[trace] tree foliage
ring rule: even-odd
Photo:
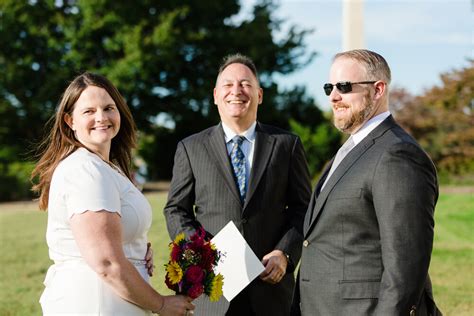
[[[340,145],[341,134],[336,131],[331,123],[324,123],[313,127],[311,126],[301,124],[294,120],[291,120],[290,123],[292,130],[299,135],[304,146],[308,159],[309,157],[308,163],[310,174],[313,178],[313,181],[323,171],[322,168],[327,162],[327,158],[332,156],[337,150]]]
[[[442,173],[461,175],[474,172],[474,60],[469,60],[469,65],[461,69],[441,74],[440,78],[442,83],[440,86],[435,86],[427,90],[421,96],[412,96],[403,89],[397,89],[391,93],[392,108],[398,121],[419,141],[422,146],[430,155]]]
[[[226,54],[240,52],[253,58],[259,69],[264,95],[264,103],[259,111],[259,120],[289,129],[289,119],[293,118],[301,124],[317,126],[326,120],[300,87],[290,91],[279,91],[274,74],[288,74],[306,65],[314,57],[314,53],[306,51],[304,40],[310,30],[300,30],[292,25],[284,35],[281,30],[284,21],[276,20],[271,13],[276,9],[272,1],[262,0],[255,5],[252,16],[245,18],[238,17],[241,8],[238,0],[222,0],[218,1],[166,0],[117,1],[107,0],[34,0],[26,1],[0,0],[0,142],[2,146],[0,157],[1,170],[7,170],[13,162],[26,159],[25,152],[43,136],[45,123],[53,113],[62,92],[73,77],[86,70],[100,73],[108,77],[119,89],[131,107],[141,135],[139,152],[145,158],[153,178],[165,178],[170,176],[173,155],[177,141],[184,137],[218,122],[218,114],[213,102],[212,93],[219,63]],[[277,40],[274,33],[278,31],[281,40]]]

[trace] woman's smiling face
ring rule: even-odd
[[[81,94],[74,106],[74,109],[71,115],[66,114],[65,121],[75,133],[76,139],[89,149],[101,155],[103,158],[108,159],[112,140],[118,133],[120,128],[120,113],[113,99],[105,89],[95,86],[88,86]]]

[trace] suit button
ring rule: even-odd
[[[309,243],[307,240],[304,240],[303,245],[304,247],[308,247]]]
[[[242,219],[241,223],[244,224],[246,224],[247,223],[247,219],[245,218],[243,219]]]

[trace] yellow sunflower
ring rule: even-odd
[[[222,291],[223,281],[223,277],[221,274],[217,274],[212,281],[211,290],[209,296],[210,301],[215,302],[219,300],[223,293]]]
[[[185,234],[183,233],[181,233],[179,234],[175,237],[174,243],[176,244],[179,244],[179,242],[185,239]]]
[[[166,266],[166,272],[167,270],[169,281],[170,279],[171,284],[176,284],[180,282],[183,276],[183,272],[181,268],[177,262],[173,261]]]
[[[176,236],[174,241],[170,243],[169,243],[168,247],[169,245],[169,251],[173,251],[172,250],[175,244],[178,245],[180,241],[184,240],[185,238],[185,234],[183,233],[181,233]]]

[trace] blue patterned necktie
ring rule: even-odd
[[[232,140],[233,146],[231,150],[230,155],[232,165],[236,181],[237,186],[240,194],[241,201],[244,201],[246,193],[246,176],[245,157],[243,152],[241,148],[242,142],[246,139],[242,136],[235,136]]]

